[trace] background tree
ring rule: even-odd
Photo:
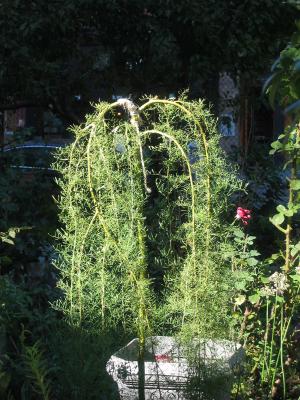
[[[281,48],[282,43],[291,33],[296,12],[294,5],[276,0],[228,1],[181,0],[175,2],[163,0],[112,0],[108,2],[103,0],[57,0],[49,2],[45,0],[24,2],[20,0],[3,0],[0,6],[1,46],[0,85],[1,89],[0,104],[2,109],[30,105],[52,108],[69,122],[78,122],[87,110],[90,101],[109,96],[116,92],[128,94],[155,93],[189,87],[194,96],[209,96],[210,81],[220,70],[228,70],[248,77],[258,77]],[[81,95],[79,103],[74,96]]]

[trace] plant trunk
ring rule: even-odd
[[[139,340],[139,346],[138,367],[138,392],[139,400],[145,400],[145,343],[144,338],[140,337]]]

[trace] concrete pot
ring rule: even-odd
[[[173,337],[161,336],[153,336],[146,339],[145,366],[145,400],[186,400],[190,399],[229,400],[233,376],[233,370],[239,368],[244,357],[244,351],[238,343],[225,340],[202,340],[193,342],[189,349],[196,363],[187,362],[187,351]],[[121,400],[138,400],[138,339],[134,339],[110,357],[107,366],[107,371],[117,383]]]

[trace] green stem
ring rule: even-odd
[[[141,222],[138,220],[138,239],[140,251],[140,255],[141,261],[139,268],[139,282],[137,288],[139,300],[138,321],[139,344],[138,365],[138,388],[139,400],[145,400],[145,345],[146,333],[147,317],[146,312],[145,289],[145,249],[144,236],[142,230]]]
[[[281,328],[280,347],[275,364],[273,371],[273,375],[272,379],[271,388],[273,387],[275,382],[278,364],[279,362],[279,360],[281,360],[283,356],[283,348],[284,344],[287,334],[292,318],[294,309],[294,306],[293,306],[290,317],[286,321],[286,326]]]
[[[283,305],[281,308],[281,314],[280,333],[280,344],[281,366],[282,376],[283,394],[283,399],[287,398],[286,397],[286,389],[285,374],[284,367],[283,350],[284,342],[283,333],[284,335],[283,326],[284,322],[283,309]]]
[[[189,160],[184,150],[177,140],[172,136],[166,133],[156,130],[148,130],[141,133],[141,136],[151,134],[155,134],[159,135],[168,139],[175,144],[178,148],[185,162],[187,167],[191,190],[191,206],[192,218],[193,246],[193,253],[195,253],[195,192],[193,180],[192,176],[192,172]]]
[[[292,217],[288,217],[287,220],[287,224],[285,236],[285,263],[284,270],[285,274],[288,274],[290,267],[291,260],[290,249],[291,236],[292,226]],[[291,181],[292,183],[295,178],[296,168],[295,164],[295,160],[294,159],[293,163],[291,175],[291,180],[289,184],[289,198],[288,205],[291,206],[293,205],[294,195],[293,190],[291,186]]]
[[[203,145],[204,149],[207,167],[209,168],[210,162],[209,154],[208,149],[208,144],[205,133],[201,125],[197,119],[191,111],[190,111],[179,102],[170,101],[170,100],[151,99],[139,108],[140,112],[144,111],[148,107],[154,104],[162,104],[171,105],[178,108],[182,111],[192,119],[199,130]],[[211,213],[211,195],[210,190],[211,192],[210,185],[211,187],[210,178],[210,173],[207,173],[207,211],[209,216]]]
[[[141,135],[155,134],[159,135],[168,139],[175,144],[178,148],[186,164],[188,171],[189,178],[191,190],[191,201],[192,223],[192,256],[193,260],[194,270],[196,270],[196,232],[195,227],[196,223],[195,212],[195,192],[193,180],[192,176],[192,172],[189,160],[184,150],[177,140],[172,136],[166,133],[156,130],[147,130],[149,131],[144,131]],[[184,323],[186,311],[186,307],[185,307],[182,318],[182,326]],[[186,288],[186,292],[188,292],[188,281],[186,280],[185,284]]]
[[[75,256],[77,244],[77,227],[76,218],[75,221],[75,227],[74,240],[72,248],[71,270],[70,281],[70,316],[72,324],[74,322],[73,315],[73,307],[74,307],[73,303],[73,299],[74,293],[73,295],[74,285],[75,265]]]
[[[277,369],[278,364],[281,357],[281,353],[283,353],[283,348],[289,328],[294,312],[295,307],[295,303],[294,302],[292,308],[290,312],[290,317],[285,319],[285,327],[282,322],[281,331],[281,338],[280,336],[281,343],[280,350],[277,357],[273,373],[271,388],[273,387],[275,382]],[[299,295],[300,286],[299,284],[297,290],[295,294],[295,298]]]
[[[291,241],[292,223],[292,217],[288,217],[287,222],[286,234],[285,247],[285,262],[284,271],[287,275],[289,271],[291,266],[291,262],[290,245]],[[292,161],[291,174],[291,178],[289,182],[289,199],[288,204],[289,208],[292,207],[295,200],[294,189],[293,191],[292,185],[293,181],[297,179],[297,149],[295,153],[293,156]],[[296,145],[299,144],[300,136],[300,130],[299,125],[296,129]]]
[[[273,312],[271,310],[271,317],[273,318],[272,325],[272,333],[271,337],[270,350],[268,367],[269,371],[272,367],[273,351],[274,340],[276,324],[277,305],[277,294],[276,292],[275,303],[273,307]],[[273,317],[272,315],[273,314]]]
[[[265,366],[267,370],[267,377],[269,374],[269,368],[266,358],[267,360],[267,347],[269,332],[269,300],[267,297],[266,314],[266,329],[264,337],[264,349],[263,360],[262,373],[261,373],[263,382],[265,379]]]

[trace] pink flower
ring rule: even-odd
[[[246,225],[248,224],[248,221],[251,217],[251,210],[245,209],[241,207],[238,207],[237,210],[236,219],[241,219],[241,220],[245,226]]]
[[[155,355],[155,361],[158,362],[171,362],[172,359],[171,356],[170,356],[166,354],[157,354],[159,355]]]

